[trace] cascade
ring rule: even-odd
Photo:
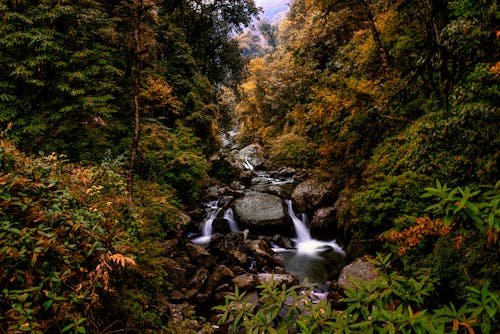
[[[305,224],[305,222],[298,218],[295,214],[293,210],[292,200],[287,200],[285,201],[288,207],[288,212],[290,217],[291,217],[297,236],[297,241],[298,243],[305,242],[311,240],[310,232]]]
[[[208,211],[205,219],[202,225],[202,236],[191,240],[194,244],[207,244],[210,242],[212,234],[212,226],[213,222],[222,208],[218,207],[218,201],[212,201],[207,204]]]
[[[234,218],[234,214],[232,209],[230,208],[226,210],[223,217],[228,223],[231,232],[238,232],[239,230],[237,223]]]

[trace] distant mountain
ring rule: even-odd
[[[261,19],[264,19],[274,23],[278,22],[282,20],[286,11],[288,11],[289,7],[288,5],[292,0],[255,0],[256,5],[263,8],[264,12],[260,15]]]

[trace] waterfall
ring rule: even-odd
[[[202,236],[199,237],[192,240],[193,243],[198,244],[209,244],[212,234],[212,226],[213,222],[222,208],[218,207],[218,201],[212,201],[207,204],[208,211],[205,219],[202,225]]]
[[[234,218],[234,214],[232,209],[230,207],[225,213],[223,217],[228,223],[231,232],[238,232],[239,230],[237,223]]]
[[[292,204],[292,200],[286,200],[285,202],[287,203],[288,207],[288,212],[293,222],[294,226],[297,236],[297,241],[298,243],[305,242],[311,240],[311,236],[309,231],[304,222],[296,216],[293,210]]]
[[[251,171],[254,170],[254,166],[250,163],[247,156],[245,156],[243,163],[242,161],[242,166],[246,169]]]
[[[312,239],[309,231],[306,225],[307,220],[307,216],[303,215],[302,220],[297,217],[294,213],[291,200],[286,200],[288,207],[288,213],[292,219],[297,236],[297,242],[296,246],[297,250],[297,254],[307,255],[314,258],[318,258],[320,252],[325,250],[330,249],[340,254],[345,255],[344,250],[337,244],[335,240],[328,241],[324,241]]]

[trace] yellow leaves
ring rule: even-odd
[[[145,103],[146,110],[148,111],[157,108],[164,108],[168,107],[173,113],[177,113],[182,108],[182,104],[173,93],[173,89],[167,81],[163,78],[158,78],[148,77],[145,84],[145,89],[141,93],[141,97]]]

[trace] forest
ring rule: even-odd
[[[38,0],[0,0],[0,333],[495,333],[500,330],[500,169],[500,56],[500,13],[496,0],[292,0],[286,17],[278,23],[256,21],[260,11],[253,0]],[[315,304],[301,298],[302,286],[285,287],[273,282],[261,285],[259,308],[238,288],[221,300],[188,299],[182,316],[176,315],[175,269],[168,249],[175,248],[175,254],[188,254],[193,249],[186,234],[212,184],[229,184],[239,177],[230,164],[220,161],[221,134],[237,129],[238,145],[258,144],[263,147],[273,168],[292,168],[334,185],[338,237],[350,259],[371,256],[380,271],[380,279]],[[285,304],[289,316],[279,315]]]

